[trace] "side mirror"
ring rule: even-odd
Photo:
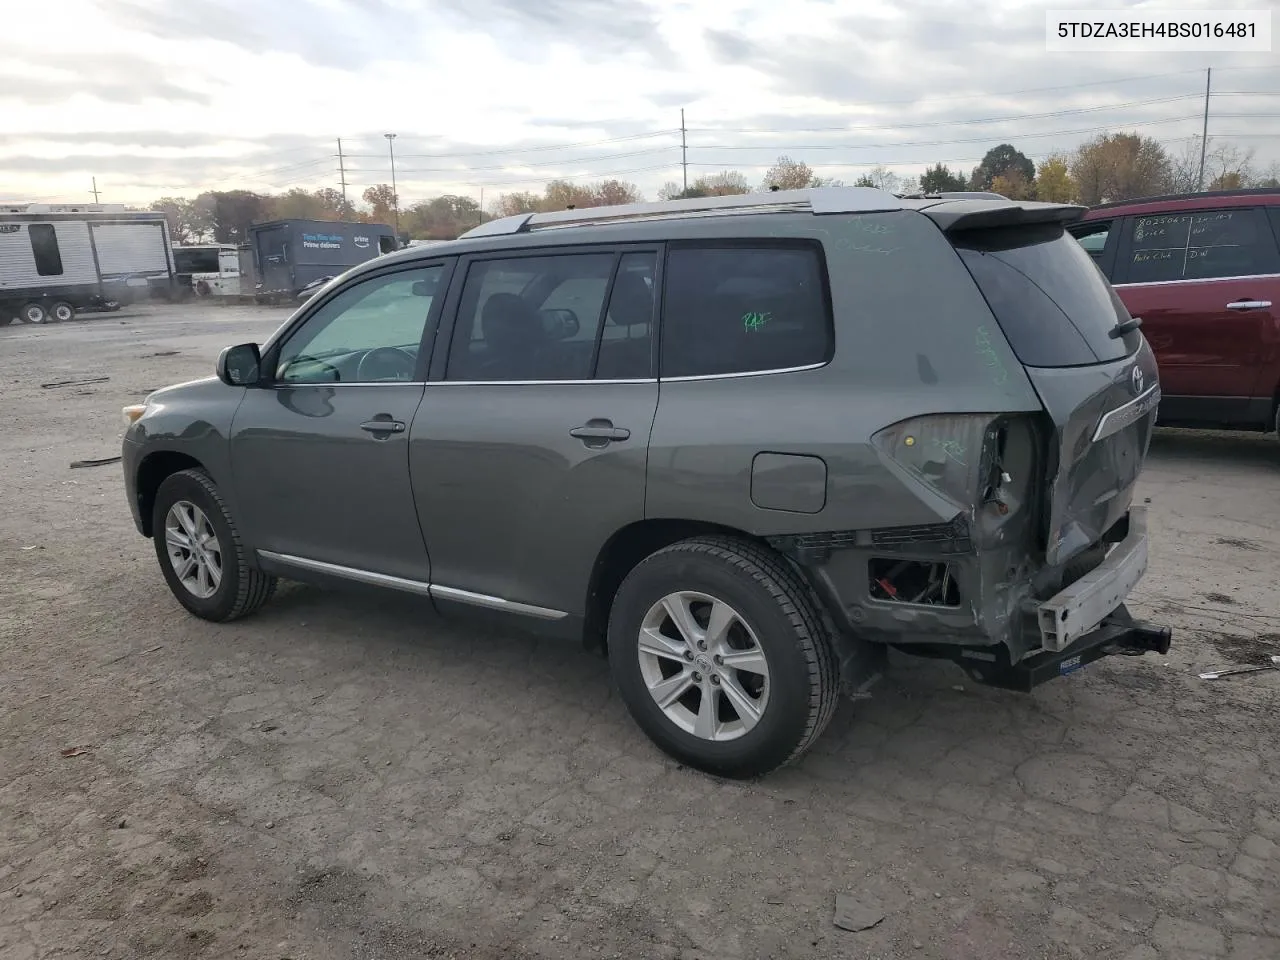
[[[260,378],[260,365],[261,359],[258,345],[253,342],[224,348],[221,352],[216,363],[216,374],[221,381],[230,386],[248,386],[256,384]]]
[[[411,288],[412,295],[418,297],[430,297],[434,296],[437,286],[437,281],[418,280],[414,283]]]

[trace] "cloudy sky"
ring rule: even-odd
[[[1280,49],[1272,53],[1046,53],[1045,9],[1274,9],[1278,0],[1179,0],[1175,3],[915,0],[351,0],[51,0],[22,4],[0,41],[0,199],[87,201],[94,176],[105,200],[140,204],[160,196],[240,187],[265,191],[338,185],[337,139],[342,137],[351,194],[390,178],[385,132],[396,132],[397,173],[404,204],[450,191],[472,194],[539,189],[551,177],[627,179],[652,197],[664,181],[681,179],[680,109],[687,119],[689,177],[734,167],[756,182],[782,152],[806,161],[822,174],[850,179],[877,163],[911,177],[936,160],[969,170],[993,144],[1008,140],[1036,159],[1107,130],[1131,130],[1156,137],[1181,154],[1200,131],[1206,67],[1214,68],[1209,134],[1255,151],[1260,167],[1280,160]]]

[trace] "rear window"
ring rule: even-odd
[[[1123,359],[1137,348],[1137,334],[1114,339],[1109,334],[1116,324],[1129,319],[1129,314],[1087,251],[1059,225],[1046,224],[974,231],[957,235],[955,246],[990,307],[995,318],[1021,363],[1035,367],[1061,367],[1091,365]]]

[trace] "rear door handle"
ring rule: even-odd
[[[1270,308],[1273,304],[1269,301],[1253,300],[1246,299],[1227,303],[1226,309],[1237,311],[1245,311]]]
[[[586,441],[625,441],[631,436],[628,429],[614,427],[610,420],[591,420],[587,424],[571,429],[569,436]]]
[[[388,419],[373,419],[360,424],[360,429],[375,435],[388,435],[394,433],[402,433],[406,427],[404,422]]]

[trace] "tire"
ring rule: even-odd
[[[611,671],[620,693],[637,724],[666,754],[708,773],[735,778],[756,777],[798,759],[820,735],[834,714],[839,692],[838,665],[832,641],[811,591],[781,557],[760,545],[729,538],[708,537],[684,540],[654,553],[637,565],[620,586],[609,618],[608,643]],[[752,667],[738,670],[715,659],[715,642],[701,649],[674,639],[681,636],[663,603],[692,614],[698,635],[705,639],[712,602],[727,606],[733,618],[720,609],[718,620],[732,623],[720,652]],[[673,694],[691,680],[693,684],[664,710],[649,687],[657,682],[662,693]],[[737,705],[745,695],[760,714],[753,724]],[[644,628],[668,638],[668,642],[640,642]],[[705,691],[710,691],[711,710],[703,711]],[[658,646],[665,648],[660,656],[648,652]],[[768,673],[762,684],[760,666]]]
[[[20,316],[25,323],[34,324],[43,324],[47,322],[49,317],[47,310],[42,303],[34,301],[24,304],[21,309]]]
[[[171,475],[162,482],[158,490],[152,514],[152,536],[159,565],[171,592],[190,613],[208,621],[227,622],[253,613],[271,598],[276,588],[276,578],[252,568],[232,516],[212,479],[200,469],[189,469]],[[192,523],[186,525],[179,516],[173,517],[180,534],[188,534],[194,524],[196,532],[206,536],[211,531],[216,541],[216,562],[221,574],[214,587],[214,577],[199,572],[200,563],[196,562],[186,584],[170,553],[169,532],[170,511],[175,510]],[[215,552],[206,547],[205,556]],[[215,588],[207,593],[201,592],[211,586]]]
[[[57,322],[55,323],[67,322],[74,319],[76,311],[73,305],[66,301],[56,301],[50,307],[48,311],[48,322]]]

